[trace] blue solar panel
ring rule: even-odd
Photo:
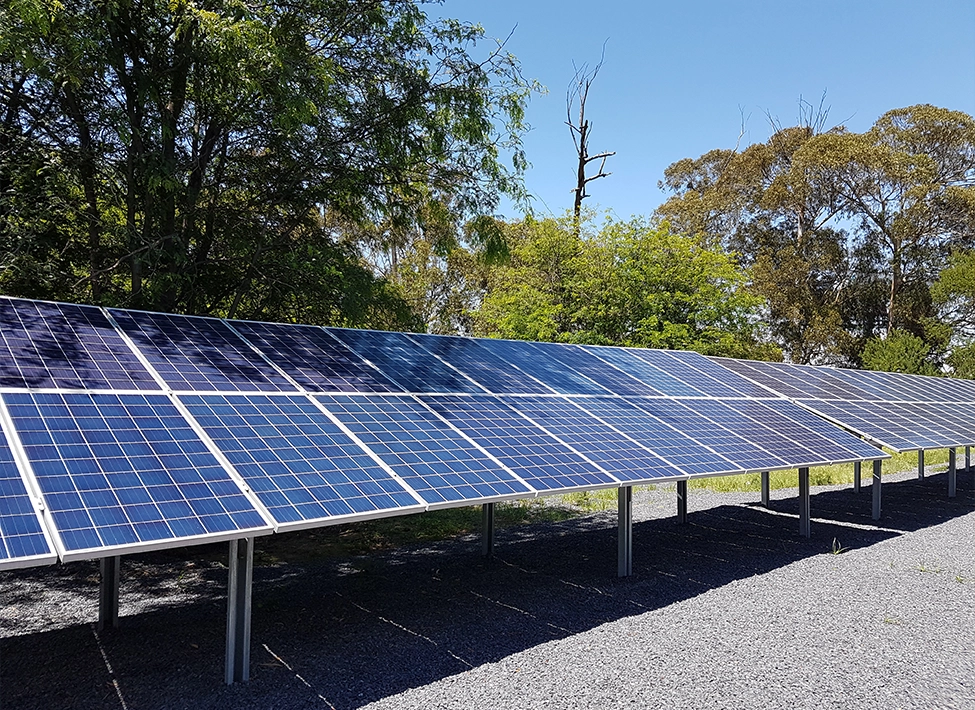
[[[411,396],[369,396],[325,395],[315,397],[367,446],[409,484],[429,504],[507,497],[516,494],[528,495],[532,490]]]
[[[137,389],[160,390],[159,386],[100,309],[95,307],[0,298],[0,386],[23,388],[116,389]]]
[[[120,326],[132,339],[169,387],[175,390],[208,391],[221,390],[243,391],[254,390],[261,391],[296,390],[289,382],[225,324],[218,319],[145,312],[112,310],[112,314]]]
[[[325,332],[322,327],[234,321],[231,325],[306,390],[318,392],[398,392],[402,389]]]
[[[733,388],[733,384],[727,384],[721,381],[735,380],[734,385],[740,378],[727,371],[722,371],[720,380],[687,363],[686,353],[650,349],[632,348],[627,351],[635,356],[643,359],[690,386],[700,393],[710,397],[729,398],[747,396],[741,391]],[[698,355],[698,365],[702,359],[708,361],[702,356]],[[747,383],[753,389],[754,385]]]
[[[755,382],[760,384],[783,397],[798,398],[809,396],[801,378],[797,376],[788,376],[772,368],[769,363],[721,358],[717,358],[715,362]]]
[[[692,408],[692,402],[684,403],[672,400],[646,399],[629,399],[629,401],[675,429],[715,451],[742,469],[755,471],[789,467],[789,462],[764,450],[746,436],[748,432],[739,433],[721,425],[711,418]],[[719,402],[707,402],[717,412],[720,408]]]
[[[607,367],[605,363],[579,346],[550,343],[535,343],[534,345],[547,355],[595,382],[615,394],[626,395],[661,395],[658,390],[615,368]]]
[[[566,368],[563,363],[548,357],[533,344],[528,342],[491,339],[479,339],[478,343],[481,347],[502,359],[508,361],[560,394],[610,394],[610,391],[572,370]]]
[[[66,552],[73,553],[120,547],[134,549],[181,544],[188,538],[227,537],[226,533],[249,535],[269,529],[265,521],[166,395],[39,394],[7,394],[3,396]]]
[[[696,397],[703,396],[702,392],[652,364],[649,360],[640,357],[634,350],[614,347],[580,346],[586,351],[638,379],[662,394],[678,397]]]
[[[43,531],[39,516],[16,464],[5,435],[0,431],[0,569],[53,561],[57,558]]]
[[[876,402],[867,403],[857,402],[827,402],[820,400],[799,400],[803,405],[819,414],[840,424],[883,445],[898,451],[903,451],[938,447],[937,435],[911,422],[896,421],[888,418],[884,412],[885,404]],[[811,428],[817,425],[822,428],[831,426],[810,413],[809,420],[800,422]],[[875,456],[863,455],[862,458],[879,458]],[[869,445],[863,443],[864,450]]]
[[[753,381],[735,370],[732,366],[739,361],[723,358],[708,357],[692,351],[670,351],[666,354],[678,359],[683,363],[717,380],[745,396],[755,398],[768,398],[780,396],[775,392]]]
[[[689,474],[743,473],[744,469],[703,444],[675,429],[624,399],[611,397],[592,397],[575,400],[580,407],[593,414],[606,423],[642,444],[658,455]]]
[[[598,469],[594,464],[573,451],[563,443],[532,424],[505,404],[490,396],[427,396],[421,398],[442,417],[459,429],[539,491],[552,491],[614,484],[615,479]]]
[[[466,393],[483,393],[483,389],[408,338],[405,334],[392,332],[328,328],[329,332],[354,351],[378,367],[383,373],[410,392]]]
[[[552,394],[552,390],[479,345],[477,340],[452,336],[411,334],[408,337],[453,366],[493,393]]]
[[[522,413],[621,480],[628,482],[649,482],[669,478],[681,478],[687,476],[684,472],[660,458],[647,449],[586,412],[569,399],[558,397],[506,397],[503,401],[517,411]]]
[[[301,396],[239,395],[183,395],[179,398],[281,526],[299,527],[341,516],[375,517],[378,511],[415,511],[420,504],[405,488],[308,399]]]

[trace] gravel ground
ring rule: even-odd
[[[723,494],[691,489],[689,523],[676,525],[673,488],[637,492],[634,504],[634,577],[617,580],[615,510],[565,521],[498,530],[495,559],[481,560],[476,537],[338,561],[262,564],[260,539],[255,575],[251,682],[227,687],[222,682],[226,571],[199,549],[123,558],[122,629],[97,635],[91,622],[97,617],[97,565],[86,563],[0,574],[0,705],[5,708],[183,708],[202,709],[355,708],[775,708],[975,708],[975,488],[972,473],[960,474],[958,498],[946,499],[946,475],[884,477],[884,520],[872,524],[869,486],[856,496],[849,488],[814,487],[812,539],[798,537],[796,490],[775,491],[769,512],[755,505],[755,494]]]

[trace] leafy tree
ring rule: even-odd
[[[905,331],[893,331],[884,338],[874,338],[867,341],[863,351],[863,365],[864,369],[927,375],[938,375],[937,369],[930,361],[931,347],[921,338]]]

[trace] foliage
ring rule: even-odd
[[[928,375],[936,375],[937,371],[929,359],[931,348],[922,338],[905,331],[893,330],[884,338],[875,338],[867,341],[862,354],[864,369]]]

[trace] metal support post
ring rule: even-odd
[[[855,493],[859,493],[861,489],[861,480],[862,462],[857,460],[854,464],[854,474],[853,489]]]
[[[971,447],[966,445],[965,450],[965,465],[966,471],[970,471],[971,465]]]
[[[100,562],[100,579],[99,612],[97,627],[99,631],[119,628],[119,597],[120,575],[120,556],[102,558]]]
[[[632,575],[632,486],[623,486],[618,489],[618,577],[627,577]]]
[[[687,520],[687,497],[688,485],[686,480],[677,482],[677,520],[678,524],[685,524]]]
[[[925,453],[923,449],[918,451],[918,480],[923,480],[925,476]]]
[[[949,448],[948,477],[948,497],[951,498],[956,497],[957,487],[957,476],[956,453],[956,448]]]
[[[881,488],[882,460],[878,459],[873,461],[873,473],[871,489],[872,493],[872,516],[873,520],[879,520],[881,517]]]
[[[486,503],[482,505],[482,526],[481,530],[482,554],[483,557],[491,557],[493,553],[495,534],[495,503]]]
[[[809,468],[798,468],[799,487],[800,525],[800,535],[807,538],[811,537],[810,522],[811,516],[810,497]]]
[[[227,685],[247,681],[249,676],[251,620],[251,596],[253,565],[253,538],[243,538],[229,542],[228,607],[227,616],[226,659],[225,677]]]
[[[761,473],[761,505],[768,508],[770,501],[770,473],[767,471]]]

